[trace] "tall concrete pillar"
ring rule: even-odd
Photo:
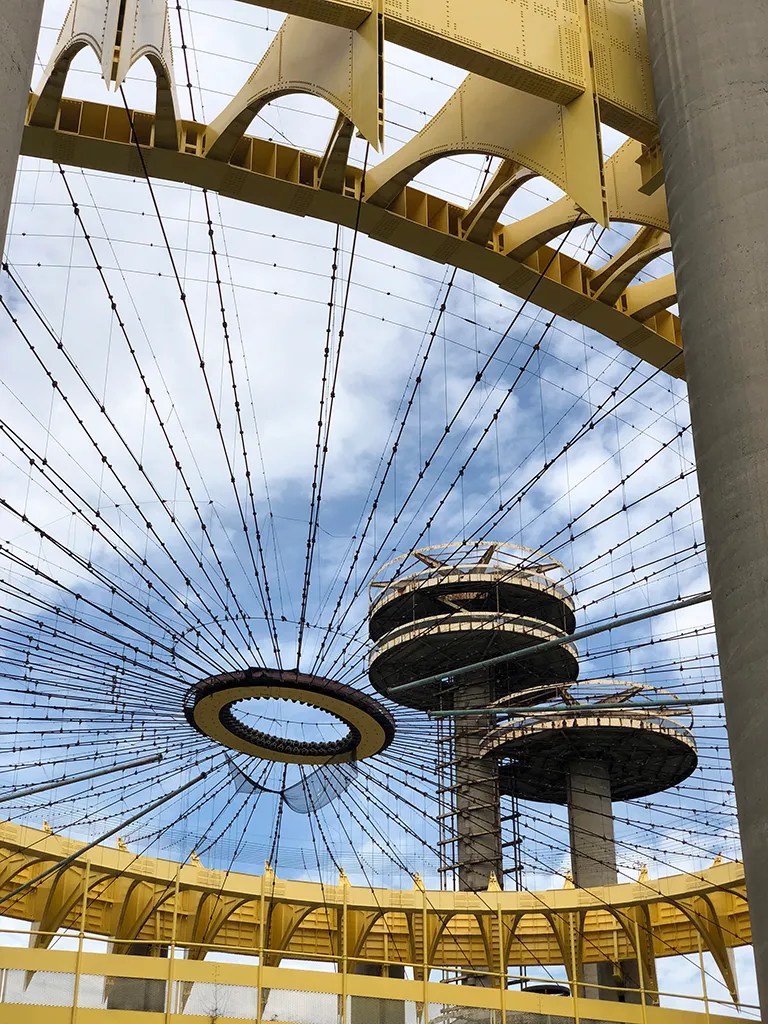
[[[567,783],[569,829],[573,880],[577,888],[591,889],[617,883],[614,828],[609,772],[605,765],[594,761],[574,760],[569,765]],[[582,975],[585,986],[583,993],[587,998],[615,999],[615,993],[604,988],[591,988],[594,984],[612,989],[617,983],[611,963],[584,964]]]
[[[482,742],[493,723],[489,716],[458,716],[454,721],[455,801],[455,823],[459,889],[465,891],[483,891],[487,889],[491,873],[495,873],[498,883],[502,883],[502,856],[500,810],[499,775],[497,760],[482,757]],[[491,682],[486,673],[476,677],[464,677],[454,696],[455,709],[484,708],[491,702]]]
[[[569,766],[567,783],[569,828],[573,879],[576,887],[588,889],[617,883],[617,877],[610,777],[606,766],[598,761],[573,760]]]
[[[34,66],[35,50],[42,18],[43,0],[1,0],[0,5],[0,95],[2,99],[2,110],[0,114],[0,251],[4,245],[21,141],[21,136]]]
[[[572,760],[568,766],[567,789],[572,871],[575,886],[586,890],[618,883],[615,836],[610,775],[607,767],[602,761]],[[637,1003],[642,1002],[639,965],[635,959],[619,960],[617,970],[611,962],[585,964],[582,969],[583,993],[586,997]],[[653,988],[654,978],[645,977],[645,988]],[[652,1003],[658,1001],[648,993],[646,1001]]]
[[[728,730],[751,913],[753,938],[761,1005],[768,1008],[768,873],[764,869],[768,840],[768,689],[768,334],[768,0],[645,0],[685,349],[685,361]]]

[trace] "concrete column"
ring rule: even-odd
[[[458,716],[454,722],[455,795],[458,873],[459,889],[465,891],[487,890],[490,874],[495,872],[499,885],[503,882],[500,810],[499,777],[497,761],[480,757],[481,743],[492,724],[490,718],[478,716]],[[479,678],[464,677],[454,697],[454,708],[459,709],[487,707],[491,699],[491,684],[486,674]]]
[[[42,18],[43,0],[1,0],[0,5],[0,95],[2,99],[2,114],[0,118],[0,249],[4,249],[5,237],[21,141],[21,136],[33,73],[35,50]]]
[[[568,778],[568,810],[572,871],[575,885],[589,890],[600,886],[616,884],[618,880],[610,778],[606,766],[600,761],[575,760],[570,764]],[[585,964],[582,969],[583,996],[634,1003],[641,1003],[639,966],[637,960],[623,960],[619,962],[620,973],[616,972],[612,963]],[[647,989],[655,986],[655,972],[647,968],[645,982]],[[646,1001],[652,1004],[658,1000],[648,995]],[[589,986],[609,986],[613,991]],[[625,986],[629,991],[620,991]]]
[[[761,1006],[768,1007],[768,874],[764,866],[768,840],[768,692],[764,686],[768,665],[768,286],[768,92],[768,0],[645,0],[685,349],[685,361],[730,746],[748,890]]]
[[[588,890],[617,883],[614,828],[610,779],[606,766],[601,762],[578,760],[570,763],[568,777],[568,810],[572,871],[575,886]],[[582,969],[583,995],[588,998],[615,1000],[619,995],[615,992],[590,986],[607,986],[614,989],[620,982],[611,963],[584,964]]]
[[[588,889],[617,883],[614,828],[610,780],[606,766],[600,762],[578,760],[570,763],[568,778],[568,814],[573,878],[576,886]]]

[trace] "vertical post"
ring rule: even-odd
[[[429,951],[430,941],[429,934],[427,904],[426,890],[420,879],[420,886],[422,898],[422,960],[423,982],[423,1004],[421,1020],[424,1024],[428,1024],[429,1018],[429,984],[430,974]]]
[[[580,1013],[579,1002],[580,996],[579,971],[576,952],[577,948],[576,920],[577,916],[577,912],[572,912],[569,917],[570,957],[570,976],[569,980],[573,1004],[573,1012],[574,1024],[580,1024]]]
[[[501,884],[502,878],[502,859],[498,763],[481,757],[481,744],[491,725],[491,716],[458,716],[454,724],[455,795],[456,816],[455,823],[459,889],[466,891],[482,891],[487,890],[490,876],[493,872]],[[454,696],[454,708],[459,709],[487,707],[491,698],[491,680],[484,671],[477,678],[473,675],[463,679]]]
[[[576,760],[569,765],[568,780],[568,810],[572,871],[576,887],[590,890],[601,886],[615,884],[617,879],[610,779],[606,766],[600,762]],[[583,993],[586,998],[615,999],[617,995],[611,990],[616,984],[611,963],[589,963],[582,966],[582,978],[586,986]]]
[[[180,873],[183,865],[179,864],[175,874],[171,940],[169,948],[169,962],[167,980],[167,988],[165,1004],[165,1024],[170,1024],[171,1016],[176,999],[174,971],[177,945],[178,912],[180,896]]]
[[[83,889],[78,936],[78,946],[76,958],[76,965],[73,989],[73,998],[71,1018],[71,1024],[76,1024],[78,1015],[79,993],[82,968],[82,961],[88,898],[90,883],[90,858],[86,858],[83,882]]]
[[[267,948],[266,933],[268,927],[269,917],[267,909],[267,899],[266,892],[267,876],[273,877],[270,865],[266,864],[262,875],[259,914],[259,940],[257,974],[257,1007],[256,1024],[261,1024],[263,1017],[263,1012],[266,1002],[263,998],[263,972],[265,955],[265,949]]]
[[[348,921],[348,879],[344,873],[340,880],[343,890],[343,900],[340,919],[341,935],[340,949],[341,957],[340,969],[342,973],[341,984],[341,1024],[347,1024],[349,998],[348,993],[348,978],[350,970],[348,943],[349,932]]]
[[[768,104],[766,100],[766,69],[768,65],[768,0],[644,0],[657,105],[679,301],[685,345],[685,361],[726,714],[747,882],[760,1003],[768,1008],[768,873],[764,868],[768,812],[766,737],[768,733],[768,696],[763,685],[768,662],[768,302],[764,271],[768,263]]]
[[[497,919],[499,954],[499,977],[501,1008],[501,1024],[507,1024],[507,1013],[506,1009],[507,997],[507,972],[506,953],[503,932],[503,914],[501,906],[501,899],[500,894],[497,894]]]
[[[21,137],[34,67],[35,50],[42,18],[43,0],[3,0],[0,4],[0,91],[3,107],[0,123],[0,249],[4,249],[5,239],[21,141]]]
[[[638,966],[642,1024],[647,1024],[647,1006],[645,982],[645,974],[643,964],[643,959],[640,953],[640,934],[638,920],[636,917],[634,922],[635,946],[638,952],[638,958],[637,962]]]
[[[709,1024],[710,1018],[710,1008],[708,994],[708,989],[706,979],[706,971],[702,945],[701,934],[697,932],[699,962],[702,986],[702,994],[704,1005],[706,1024]]]

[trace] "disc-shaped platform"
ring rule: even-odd
[[[556,580],[567,573],[564,567],[544,553],[504,542],[474,541],[431,546],[412,551],[393,559],[378,570],[370,585],[369,633],[376,642],[395,628],[445,613],[465,611],[513,614],[546,622],[568,633],[573,632],[575,625],[573,602],[569,591]]]
[[[393,694],[393,687],[425,677],[439,674],[448,679],[452,671],[488,658],[510,653],[564,636],[564,632],[541,620],[488,612],[457,612],[428,618],[392,630],[383,637],[372,652],[369,665],[370,680],[378,691],[408,706],[425,710],[452,706],[450,694],[454,686],[460,687],[463,677],[459,677],[454,684],[438,681]],[[503,663],[493,668],[491,694],[496,699],[543,682],[559,683],[576,679],[578,672],[578,660],[575,646],[563,645],[519,659],[509,665]]]
[[[188,721],[196,730],[227,747],[250,756],[290,764],[329,765],[361,760],[379,753],[391,743],[395,733],[394,719],[376,700],[354,688],[322,677],[273,669],[252,669],[246,671],[222,674],[204,679],[193,688],[186,701],[185,714]],[[296,702],[327,712],[349,727],[345,736],[331,742],[307,742],[275,736],[250,727],[238,716],[237,703],[260,698],[270,698]]]
[[[542,577],[482,566],[431,575],[412,576],[394,582],[373,601],[369,614],[369,631],[372,639],[377,640],[399,626],[460,609],[465,611],[513,614],[545,622],[567,633],[574,632],[575,620],[572,600],[565,589]]]
[[[626,800],[649,796],[680,784],[693,772],[697,764],[696,746],[691,732],[669,717],[650,713],[629,713],[624,711],[538,717],[518,720],[494,729],[483,742],[483,753],[499,759],[510,758],[512,763],[500,768],[501,792],[531,801],[561,804],[567,803],[567,781],[569,765],[576,760],[600,761],[608,768],[611,784],[611,795],[614,800]]]

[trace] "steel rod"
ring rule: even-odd
[[[202,780],[207,776],[207,772],[201,772],[196,777],[150,804],[99,837],[22,884],[3,897],[2,903],[6,903],[40,882],[47,877],[64,869],[89,851],[140,819],[181,794]]]
[[[515,661],[623,626],[696,605],[711,600],[711,595],[709,591],[617,618],[607,623],[585,628],[564,636],[506,654],[500,655],[462,667],[453,669],[392,687],[388,692],[388,696],[446,679],[464,675],[497,665]]]
[[[157,754],[101,769],[94,770],[56,781],[43,783],[23,789],[0,795],[0,803],[6,802],[22,798],[107,775],[112,773],[163,761],[163,754]]]
[[[693,706],[723,705],[723,696],[716,698],[703,698],[650,701],[641,703],[620,703],[586,704],[522,707],[494,706],[474,709],[432,710],[427,713],[433,718],[456,717],[471,715],[503,714],[514,715],[545,713],[564,713],[588,711],[593,712],[607,710],[622,710],[635,711],[648,709],[673,708],[681,712]]]

